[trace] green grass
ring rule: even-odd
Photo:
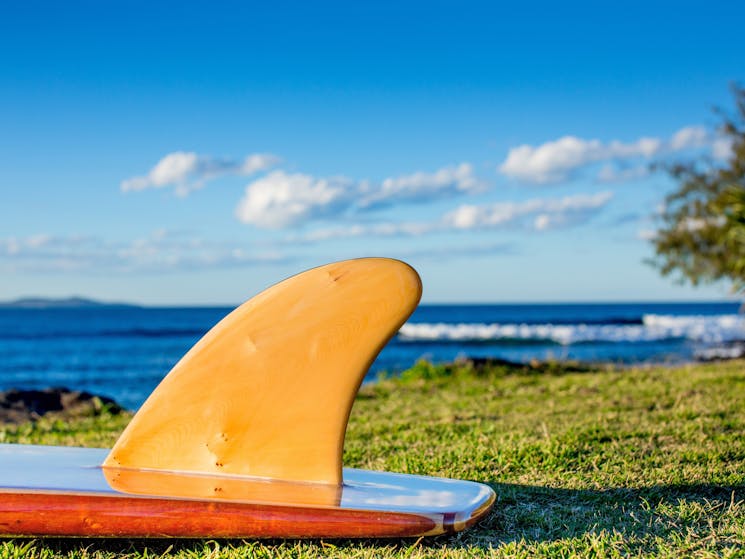
[[[0,540],[0,557],[324,557],[567,557],[576,556],[745,557],[745,361],[671,368],[576,371],[552,364],[518,369],[501,366],[434,366],[421,362],[399,379],[385,379],[363,389],[356,400],[346,437],[345,456],[346,466],[477,480],[492,485],[498,496],[493,512],[475,527],[456,536],[406,540],[278,541],[130,540]],[[129,418],[106,415],[67,423],[52,420],[0,430],[0,442],[110,446]]]

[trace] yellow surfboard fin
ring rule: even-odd
[[[173,368],[139,410],[104,461],[108,479],[120,477],[113,470],[118,468],[268,478],[280,481],[341,484],[343,443],[348,418],[357,390],[374,358],[415,309],[421,295],[421,282],[416,272],[402,261],[380,258],[365,258],[326,265],[301,273],[273,286],[238,307],[207,333]]]

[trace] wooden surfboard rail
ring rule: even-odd
[[[27,536],[144,537],[223,538],[247,537],[256,538],[321,538],[406,537],[455,531],[452,524],[438,526],[436,521],[426,516],[402,513],[386,513],[382,515],[376,511],[352,511],[341,509],[314,509],[304,510],[289,506],[147,498],[116,498],[96,496],[74,496],[59,494],[10,494],[2,494],[2,514],[0,518],[0,534],[19,534]]]

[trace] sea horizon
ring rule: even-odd
[[[25,306],[39,302],[39,308],[47,309],[60,308],[72,308],[95,305],[101,307],[131,307],[157,309],[190,308],[198,309],[203,308],[236,308],[248,300],[250,295],[245,300],[233,303],[229,302],[185,303],[153,303],[122,300],[109,300],[100,298],[78,295],[63,296],[59,297],[37,296],[32,295],[0,300],[0,309],[9,308],[38,308],[34,306]],[[421,301],[417,306],[459,306],[463,307],[481,306],[578,305],[631,305],[654,304],[733,304],[738,303],[745,306],[745,296],[733,295],[717,298],[643,299],[575,299],[557,300],[547,299],[491,301]]]
[[[740,311],[740,301],[617,302],[462,304],[422,303],[381,352],[368,371],[365,381],[373,381],[383,372],[396,375],[422,359],[441,364],[460,359],[495,358],[519,363],[552,360],[623,365],[668,364],[740,356],[745,347],[745,316]],[[86,304],[83,300],[79,306],[33,307],[0,307],[0,390],[11,388],[39,388],[65,386],[111,397],[126,407],[136,409],[178,360],[214,325],[235,307],[224,305],[200,306],[157,306]],[[280,328],[284,317],[277,316]]]

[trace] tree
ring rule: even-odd
[[[665,168],[679,184],[679,188],[665,198],[665,204],[660,216],[661,224],[653,240],[656,255],[652,262],[664,276],[677,272],[683,281],[688,280],[694,285],[722,280],[731,282],[734,292],[745,292],[745,88],[732,86],[736,109],[734,115],[728,116],[723,113],[723,123],[720,130],[721,140],[731,145],[730,155],[724,164],[717,164],[710,160],[674,164]]]

